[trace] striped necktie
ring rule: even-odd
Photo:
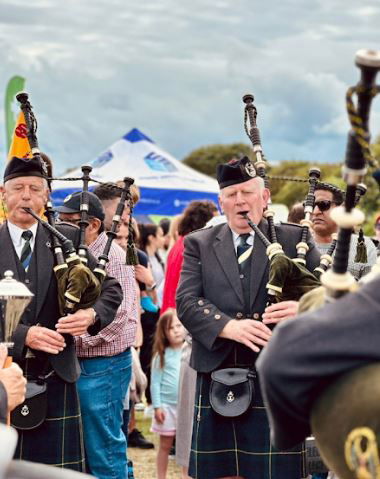
[[[25,241],[24,245],[22,249],[20,260],[25,270],[26,271],[29,265],[31,259],[32,253],[31,245],[30,242],[33,236],[33,235],[32,231],[28,230],[27,230],[22,233],[22,237]]]
[[[251,254],[253,249],[253,246],[248,244],[247,240],[250,236],[250,233],[245,233],[247,234],[243,234],[239,235],[240,242],[239,243],[237,247],[237,255],[239,267],[241,269],[246,264],[243,264],[247,261]]]

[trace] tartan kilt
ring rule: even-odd
[[[46,379],[47,385],[47,416],[45,421],[37,428],[27,431],[18,430],[19,436],[14,458],[66,468],[85,473],[85,462],[82,425],[79,400],[75,383],[68,383],[59,378],[55,373]]]
[[[257,378],[255,378],[255,399],[249,410],[241,416],[236,418],[225,418],[214,412],[210,405],[209,392],[211,377],[211,373],[198,373],[196,389],[193,430],[189,469],[189,474],[192,478],[201,479],[213,479],[228,476],[241,476],[247,479],[300,479],[306,477],[305,447],[303,443],[287,452],[277,451],[272,445],[270,439],[270,429]]]

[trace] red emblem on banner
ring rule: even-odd
[[[21,123],[16,127],[15,132],[16,136],[22,138],[26,138],[27,136],[27,129],[26,124],[22,123]]]

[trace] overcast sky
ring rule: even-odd
[[[27,78],[26,86],[39,124],[38,137],[41,148],[52,156],[57,174],[69,167],[87,163],[133,127],[137,127],[170,153],[181,159],[194,149],[209,144],[248,141],[244,132],[242,94],[254,93],[263,148],[270,162],[292,159],[311,161],[341,161],[344,154],[348,124],[344,98],[347,87],[357,83],[360,73],[354,65],[354,53],[361,48],[380,49],[380,2],[349,0],[212,0],[104,0],[0,0],[0,147],[1,159],[5,158],[4,96],[6,84],[11,76],[18,74]],[[380,133],[380,99],[376,100],[372,111],[371,126],[374,136]]]

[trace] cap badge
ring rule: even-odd
[[[244,165],[245,172],[252,178],[256,177],[256,171],[254,167],[250,161]]]
[[[41,158],[40,157],[40,161],[43,172],[45,176],[48,176],[48,172],[47,163]]]
[[[73,194],[68,194],[70,195],[66,196],[63,202],[65,203],[69,201],[71,199],[72,195]]]

